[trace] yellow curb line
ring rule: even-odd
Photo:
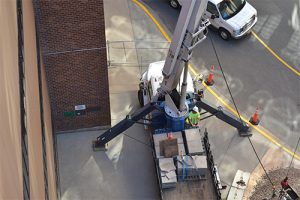
[[[292,156],[293,156],[294,152],[292,152],[292,151],[281,144],[269,134],[262,130],[256,126],[251,124],[248,120],[241,116],[241,119],[250,126],[257,131],[266,138],[272,142],[272,143],[281,148],[285,151]],[[214,96],[229,110],[235,115],[238,116],[237,112],[230,106],[219,96],[208,86],[203,82],[203,84],[210,93]],[[299,161],[300,159],[300,157],[296,154],[295,155],[295,159],[296,157]]]
[[[249,122],[245,118],[241,116],[242,120],[260,133],[266,138],[270,141],[277,146],[281,148],[286,152],[297,159],[300,160],[300,158],[298,155],[293,153],[289,148],[287,148],[281,144],[269,134],[265,132],[256,126],[253,125]],[[146,7],[141,3],[137,0],[132,0],[132,2],[136,3],[152,20],[154,23],[158,28],[168,42],[172,42],[169,36],[156,19]],[[203,84],[210,93],[216,98],[228,109],[234,114],[237,115],[236,111],[222,99],[219,95],[203,82]],[[193,64],[189,64],[189,68],[191,72],[192,72],[194,76],[199,74],[192,65]],[[278,57],[270,48],[266,46],[267,49],[274,55],[274,54]],[[292,71],[293,68],[286,64]],[[285,63],[282,59],[281,60]]]
[[[159,30],[163,35],[168,42],[171,42],[171,38],[169,36],[165,31],[158,21],[155,18],[145,6],[137,0],[131,0],[135,3],[149,16],[158,28]]]
[[[300,76],[300,72],[295,69],[288,64],[273,51],[269,46],[260,39],[254,31],[251,31],[252,34],[264,47],[277,59],[286,67],[296,74],[296,75]]]

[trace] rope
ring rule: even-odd
[[[240,114],[237,107],[232,94],[226,78],[222,68],[221,63],[218,56],[215,46],[211,37],[212,36],[209,36],[213,49],[217,59],[219,65],[224,79],[228,90],[230,94],[232,100],[237,113],[239,118],[241,122],[243,122],[241,118]],[[247,137],[258,160],[266,175],[268,179],[272,185],[273,187],[274,185],[266,171],[259,157],[251,140],[250,137]]]

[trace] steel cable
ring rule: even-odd
[[[241,118],[240,114],[237,107],[232,94],[226,78],[218,55],[214,44],[212,39],[211,36],[209,36],[214,52],[216,56],[217,60],[218,63],[221,71],[228,90],[229,92],[234,105],[239,118],[240,118],[240,121],[243,122]],[[251,140],[250,137],[247,137],[249,142],[250,142],[252,148],[258,160],[266,175],[268,179],[272,185],[273,187],[274,185],[266,171],[266,170],[261,161],[259,157]]]

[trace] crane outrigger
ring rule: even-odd
[[[207,168],[211,173],[211,178],[215,189],[216,199],[222,198],[219,191],[222,188],[215,164],[211,152],[206,129],[203,136],[199,138],[200,128],[189,130],[185,128],[185,119],[189,112],[190,104],[196,105],[220,119],[236,128],[241,136],[250,136],[248,125],[221,107],[216,107],[203,99],[195,86],[193,95],[187,95],[188,79],[188,66],[193,53],[193,49],[205,39],[207,34],[207,27],[209,24],[209,20],[203,20],[202,15],[207,7],[207,0],[185,0],[183,4],[168,53],[165,62],[159,62],[163,67],[154,68],[154,70],[161,70],[159,73],[160,78],[156,79],[159,83],[158,89],[152,97],[148,90],[151,85],[151,77],[153,78],[149,68],[146,75],[141,80],[139,93],[145,100],[149,97],[147,102],[143,100],[143,106],[132,114],[127,116],[121,121],[98,137],[93,143],[94,150],[105,147],[108,142],[140,120],[157,109],[168,120],[163,122],[163,127],[159,127],[152,131],[152,143],[156,153],[154,155],[160,187],[163,190],[165,174],[163,176],[162,163],[175,167],[177,179],[180,183],[177,187],[181,187],[178,191],[182,191],[186,186],[183,180],[187,180],[186,174],[180,171],[188,166],[188,161],[193,161],[196,166],[196,159],[202,159],[201,156],[205,156]],[[156,143],[159,137],[166,139],[169,131],[178,133],[177,139],[183,141],[183,150],[168,160],[157,149],[161,142]],[[202,146],[203,152],[199,151],[192,153],[190,149],[192,140],[188,140],[196,135],[196,139],[200,142],[198,145]],[[165,137],[155,135],[158,132],[162,132]],[[197,181],[203,178],[203,176],[195,176]],[[191,169],[196,170],[201,169],[194,165]],[[187,96],[193,100],[187,103]],[[180,82],[181,86],[180,92],[177,88]],[[195,199],[199,198],[196,193]],[[164,132],[160,130],[169,130]]]

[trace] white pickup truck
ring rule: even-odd
[[[222,39],[227,40],[231,38],[235,38],[236,39],[240,38],[246,34],[250,32],[251,28],[256,24],[257,20],[257,13],[256,9],[252,6],[245,0],[208,0],[207,8],[203,15],[203,19],[209,19],[212,26],[214,26],[218,31]],[[170,5],[174,8],[179,8],[184,0],[169,0]]]

